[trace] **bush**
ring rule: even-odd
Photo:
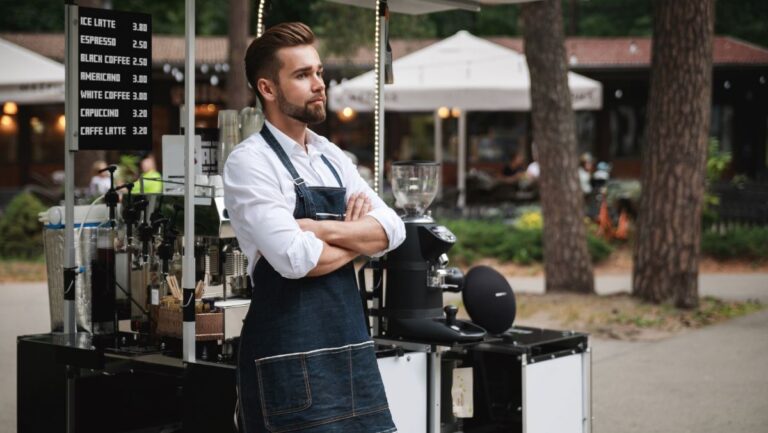
[[[28,192],[22,192],[14,197],[8,205],[0,221],[0,258],[38,259],[43,255],[42,226],[38,219],[38,213],[44,211],[45,207],[40,200]]]
[[[728,230],[726,233],[719,233],[707,231],[702,234],[702,254],[718,259],[733,259],[768,260],[768,227],[740,227]]]
[[[529,224],[535,218],[529,217],[522,223],[511,225],[498,221],[459,220],[446,220],[440,222],[449,228],[458,238],[457,244],[449,251],[452,257],[470,264],[479,258],[488,257],[503,261],[510,261],[524,265],[543,261],[542,228],[536,228],[536,224]],[[588,248],[594,263],[605,259],[612,253],[613,249],[607,241],[588,232]]]

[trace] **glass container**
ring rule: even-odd
[[[437,194],[440,180],[440,164],[432,161],[399,161],[392,164],[392,187],[396,202],[396,206],[403,209],[408,217],[422,216]]]

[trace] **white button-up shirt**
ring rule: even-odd
[[[223,176],[225,204],[233,228],[241,248],[247,256],[251,274],[258,259],[263,256],[279,274],[286,278],[296,279],[304,277],[309,271],[316,267],[323,248],[323,242],[311,232],[301,230],[293,215],[296,203],[295,189],[292,177],[274,152],[259,133],[255,133],[239,144],[231,153],[226,162]],[[382,201],[361,177],[349,158],[335,144],[307,129],[307,152],[297,143],[268,122],[266,124],[290,159],[296,170],[308,186],[338,186],[338,182],[320,155],[325,156],[338,173],[346,190],[346,201],[354,193],[363,192],[371,199],[372,209],[368,214],[380,223],[388,238],[388,248],[376,254],[381,255],[399,246],[405,238],[405,227],[400,217]]]

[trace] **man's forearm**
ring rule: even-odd
[[[323,249],[320,257],[316,266],[306,274],[307,276],[312,277],[320,276],[328,274],[342,267],[359,255],[356,251],[328,244],[327,242],[324,242]]]
[[[366,255],[371,255],[379,252],[387,248],[389,244],[387,235],[380,223],[374,218],[370,216],[366,216],[355,221],[319,221],[319,230],[315,234],[321,239],[329,244],[360,253]]]

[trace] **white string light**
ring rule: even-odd
[[[376,0],[375,14],[376,14],[375,24],[374,59],[375,80],[374,87],[374,190],[381,195],[382,191],[380,188],[379,181],[381,172],[380,157],[380,114],[380,108],[381,104],[380,97],[380,88],[382,68],[380,67],[381,57],[380,35],[381,23],[382,18],[380,13],[381,1]]]
[[[257,13],[257,17],[256,38],[261,37],[264,31],[264,22],[263,24],[264,16],[264,10],[265,4],[267,0],[259,0]]]

